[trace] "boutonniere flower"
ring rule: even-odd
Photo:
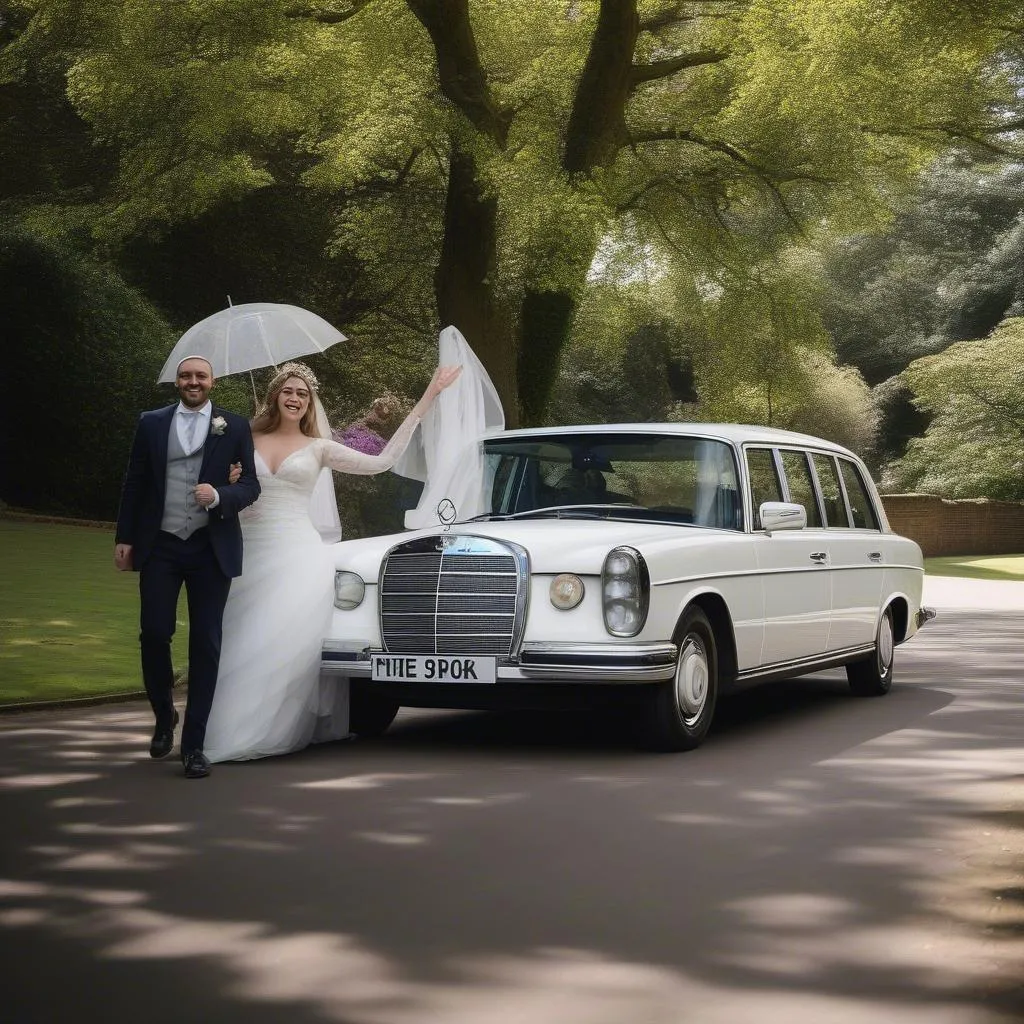
[[[227,424],[225,419],[220,416],[212,418],[211,425],[211,433],[216,436],[219,436],[224,434]]]

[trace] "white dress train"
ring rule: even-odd
[[[322,468],[353,474],[376,474],[390,469],[405,449],[421,417],[414,412],[408,417],[379,455],[367,455],[328,439],[318,438],[286,457],[272,474],[257,452],[255,465],[262,489],[260,499],[241,516],[244,543],[243,574],[232,581],[223,621],[223,642],[216,693],[207,727],[204,751],[211,762],[252,759],[299,750],[313,742],[344,737],[348,720],[337,722],[334,716],[334,682],[321,693],[319,668],[322,638],[327,634],[333,609],[333,557],[310,518],[310,498]]]

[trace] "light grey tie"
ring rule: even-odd
[[[186,454],[190,455],[194,453],[196,449],[196,443],[195,443],[197,427],[200,417],[199,412],[185,412],[186,420]]]

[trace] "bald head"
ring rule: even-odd
[[[205,357],[191,356],[184,359],[178,364],[175,384],[182,404],[190,409],[200,409],[205,406],[214,383],[214,378],[211,364]]]
[[[176,370],[176,376],[181,371],[184,364],[191,361],[195,361],[206,364],[211,380],[213,379],[213,370],[212,363],[204,357],[195,355],[185,356],[177,365]]]

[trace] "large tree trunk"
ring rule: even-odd
[[[516,376],[515,337],[510,317],[497,309],[493,282],[497,279],[497,200],[480,190],[476,164],[470,152],[452,139],[442,249],[435,275],[435,292],[442,326],[453,325],[462,332],[491,376],[503,404],[507,424],[514,426],[519,423],[519,394]],[[409,7],[431,37],[436,52],[440,89],[481,135],[503,150],[513,112],[494,101],[479,55],[469,15],[468,0],[406,0]]]
[[[497,203],[494,197],[481,195],[476,167],[472,157],[453,143],[451,152],[441,257],[435,273],[435,287],[441,326],[453,325],[464,335],[490,374],[503,404],[508,425],[519,425],[519,403],[513,330],[508,317],[496,309],[493,286],[497,259]]]
[[[625,137],[624,112],[634,81],[633,56],[640,27],[635,0],[602,0],[597,24],[569,118],[562,161],[563,170],[571,176],[586,176],[598,167],[611,165]],[[526,291],[520,316],[519,363],[520,400],[524,422],[535,423],[543,419],[576,311],[579,291],[583,288],[598,241],[596,236],[588,250],[572,252],[579,288],[545,292]]]
[[[564,170],[571,175],[587,175],[598,166],[611,166],[625,137],[625,108],[634,83],[633,57],[640,29],[635,0],[602,0],[597,24],[585,65],[577,87],[568,123],[562,163]]]
[[[509,425],[542,420],[597,241],[596,235],[588,250],[566,254],[576,265],[578,287],[549,292],[527,290],[518,316],[500,315],[495,301],[497,217],[497,202],[481,193],[472,156],[453,143],[446,207],[443,251],[434,282],[442,324],[452,323],[463,332],[487,368],[501,396]],[[597,167],[611,165],[624,138],[624,110],[635,80],[632,59],[640,27],[635,0],[601,0],[598,22],[574,100],[563,153],[563,169],[572,176],[586,176]],[[499,104],[491,92],[472,29],[468,0],[406,0],[409,8],[428,32],[436,50],[440,89],[483,137],[500,149],[505,148],[514,111]]]
[[[518,380],[521,418],[524,425],[535,425],[543,422],[552,390],[557,377],[562,353],[569,336],[578,302],[574,294],[562,290],[540,292],[529,289],[524,296],[519,320],[518,355]],[[581,283],[586,274],[586,266],[582,272]]]

